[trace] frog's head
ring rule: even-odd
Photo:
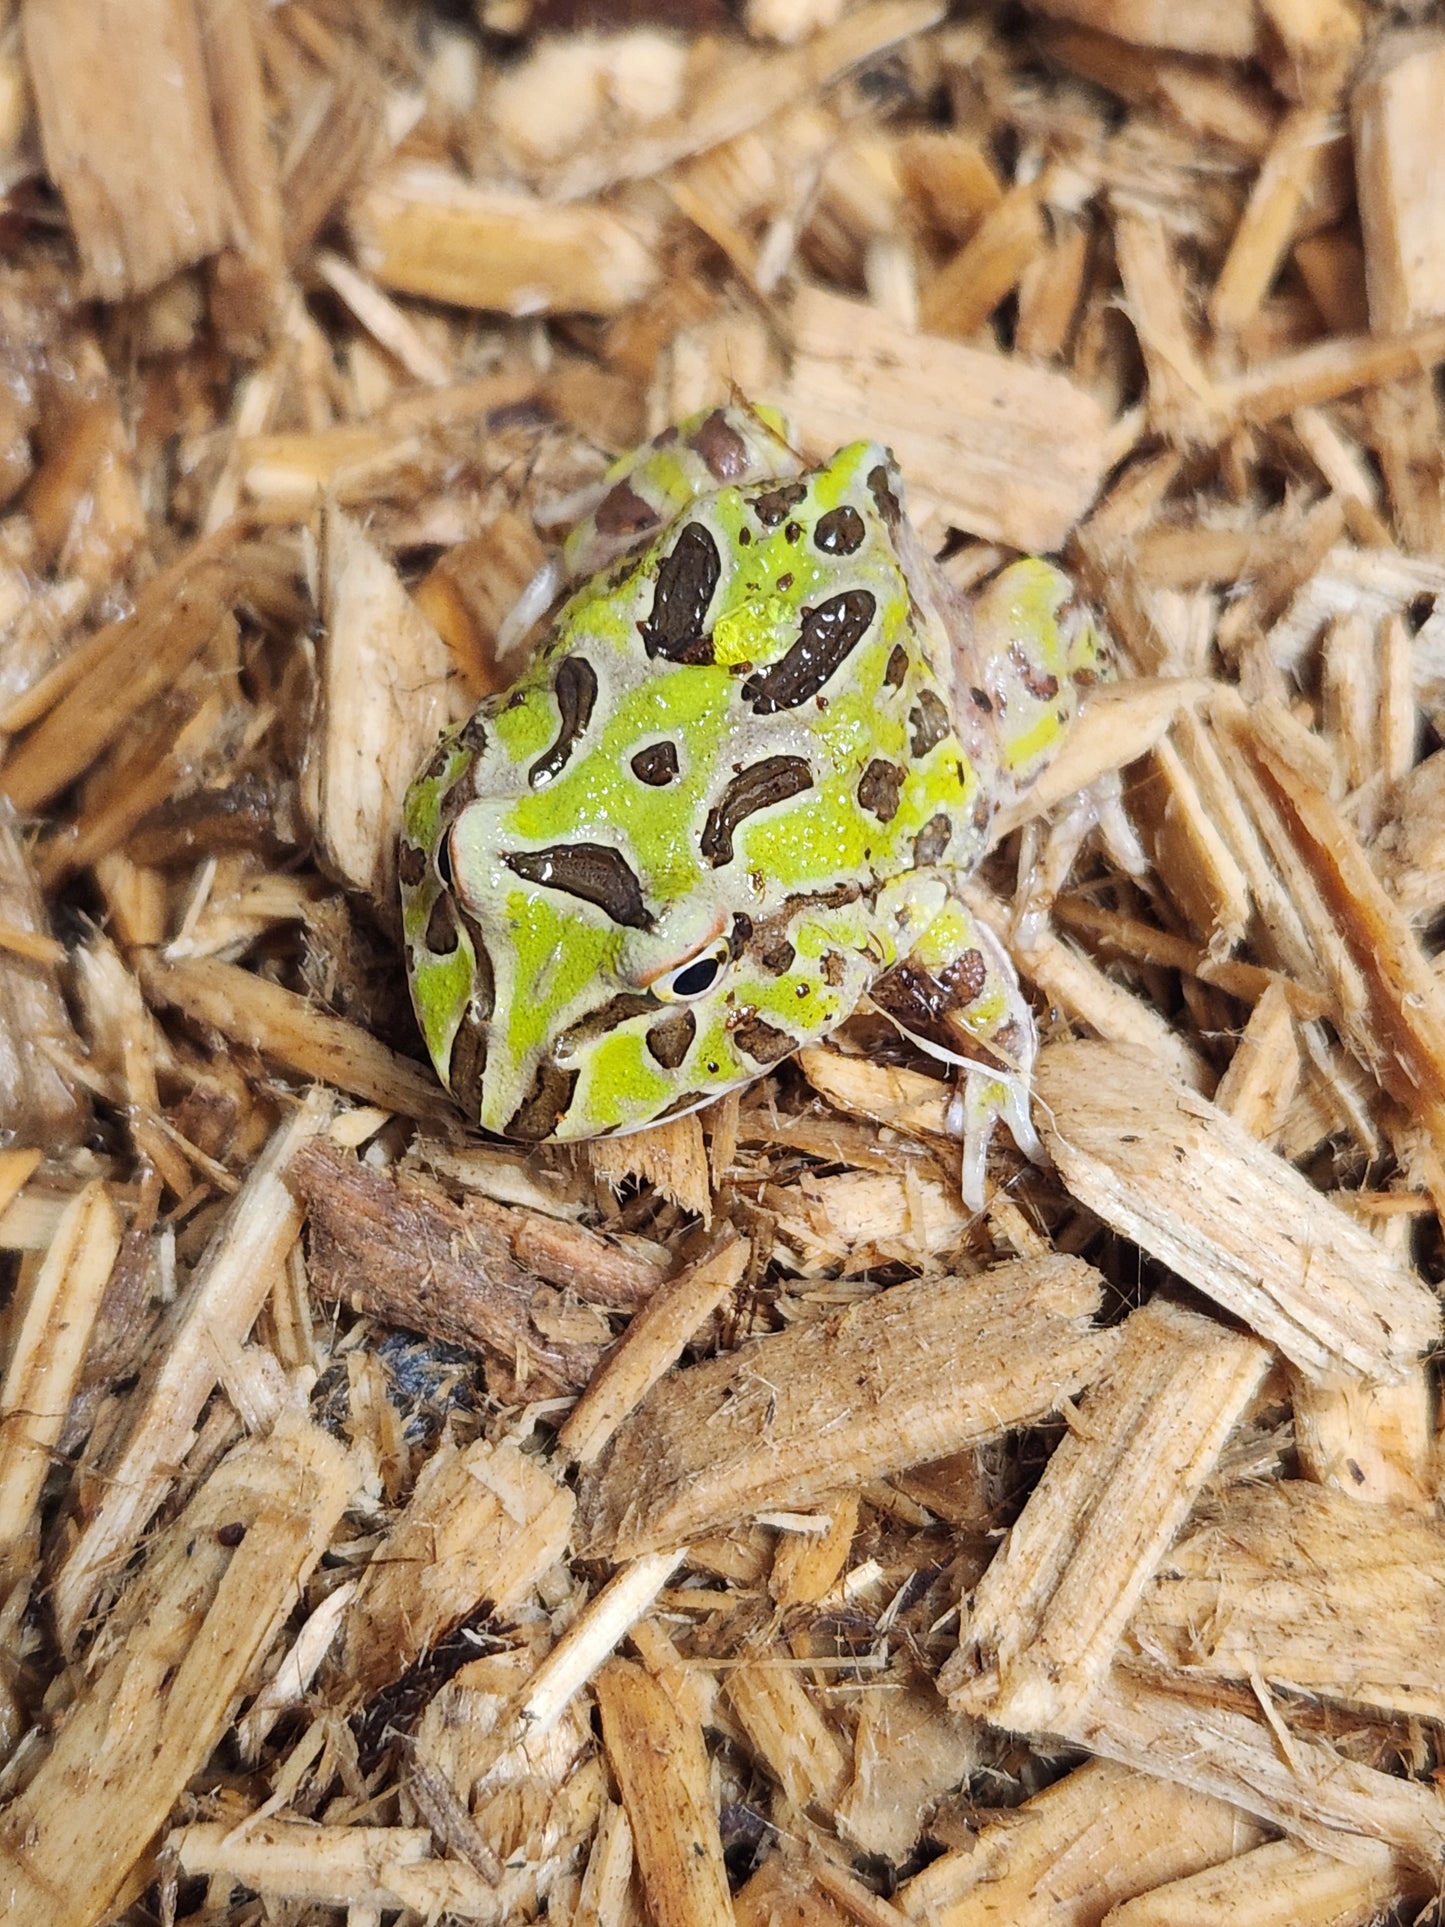
[[[777,848],[787,844],[789,805],[810,796],[814,778],[804,757],[776,752],[721,780],[705,748],[713,731],[677,728],[670,762],[656,743],[621,760],[609,747],[579,759],[565,781],[533,787],[502,740],[527,704],[494,703],[441,745],[408,794],[400,866],[414,1005],[434,1063],[469,1118],[501,1136],[524,1140],[583,1138],[631,1129],[696,1108],[830,1030],[849,1012],[878,966],[861,883],[830,879],[824,891],[806,889],[811,860],[801,849],[791,890],[779,859],[764,876],[744,861],[744,819],[765,818]],[[555,738],[559,676],[556,671],[526,692],[545,690]],[[682,691],[691,702],[699,688],[691,677]]]
[[[633,1129],[699,1107],[829,1030],[851,1009],[881,959],[869,950],[865,909],[858,886],[837,886],[815,898],[796,897],[755,917],[732,904],[727,879],[711,889],[699,877],[665,896],[645,889],[623,825],[528,848],[518,836],[513,800],[483,795],[442,810],[430,848],[408,834],[402,845],[403,898],[415,1008],[436,1068],[470,1118],[497,1134],[526,1141],[583,1138]],[[412,802],[408,828],[420,829],[421,804]],[[432,769],[456,758],[445,744]]]

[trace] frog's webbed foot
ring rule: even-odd
[[[1124,806],[1122,780],[1119,771],[1107,771],[1076,793],[1061,812],[1046,823],[1034,821],[1024,825],[1018,865],[1019,884],[1014,903],[1012,935],[1020,951],[1027,953],[1038,940],[1053,902],[1063,887],[1084,841],[1096,830],[1107,855],[1118,870],[1137,877],[1148,872],[1148,860]]]
[[[1031,1071],[1038,1046],[1034,1019],[1007,953],[995,934],[955,898],[950,898],[937,918],[923,932],[908,955],[873,984],[870,999],[906,1035],[928,1053],[958,1067],[961,1076],[946,1116],[947,1129],[963,1141],[962,1195],[972,1209],[983,1209],[986,1154],[996,1124],[1005,1122],[1019,1149],[1032,1160],[1042,1153],[1029,1113]]]

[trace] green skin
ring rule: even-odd
[[[692,419],[612,470],[609,493],[567,544],[573,574],[595,571],[569,598],[526,674],[444,739],[406,796],[401,854],[404,929],[415,1008],[437,1071],[476,1122],[528,1142],[629,1131],[704,1103],[834,1029],[868,996],[935,1054],[971,1065],[963,1123],[978,1189],[988,1129],[1002,1115],[1025,1144],[1033,1024],[1005,953],[960,903],[957,887],[986,846],[990,816],[1046,765],[1099,661],[1093,631],[1077,614],[1066,577],[1036,560],[1005,570],[970,613],[937,578],[903,517],[901,481],[886,449],[860,441],[804,475],[773,415],[735,407]]]

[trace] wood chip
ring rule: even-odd
[[[235,1695],[257,1681],[256,1670],[356,1488],[357,1471],[342,1446],[308,1422],[285,1419],[270,1439],[243,1442],[227,1457],[178,1519],[154,1540],[141,1572],[128,1588],[105,1661],[67,1712],[51,1748],[25,1789],[0,1816],[0,1852],[7,1908],[14,1919],[42,1919],[59,1927],[85,1927],[108,1912],[131,1876],[132,1868],[225,1728]]]
[[[462,306],[519,315],[562,312],[612,315],[645,296],[657,276],[645,223],[629,222],[601,207],[558,205],[506,190],[476,186],[434,167],[410,166],[373,183],[350,206],[349,221],[363,266],[386,288]]]
[[[374,1553],[343,1625],[342,1663],[350,1697],[357,1703],[398,1678],[484,1602],[503,1618],[513,1611],[565,1548],[573,1512],[572,1496],[537,1462],[509,1443],[478,1441],[463,1450],[445,1447],[430,1458],[408,1503]]]
[[[916,1921],[946,1920],[950,1927],[989,1927],[1006,1920],[1020,1927],[1084,1927],[1136,1892],[1222,1862],[1259,1844],[1261,1832],[1238,1807],[1105,1761],[1094,1760],[984,1827],[963,1849],[946,1854],[908,1881],[900,1896],[906,1915]]]
[[[25,11],[25,52],[36,96],[48,170],[65,197],[66,210],[85,262],[88,292],[108,300],[152,289],[176,271],[213,253],[231,236],[228,188],[216,143],[198,9],[187,0],[102,0],[100,5],[58,3]]]
[[[1434,1720],[1445,1697],[1438,1670],[1445,1536],[1437,1522],[1385,1505],[1361,1505],[1355,1498],[1299,1480],[1234,1488],[1187,1533],[1165,1558],[1129,1625],[1130,1652],[1196,1678],[1250,1680],[1256,1672],[1275,1685],[1326,1698]]]
[[[1189,1088],[1162,1080],[1156,1064],[1113,1046],[1074,1043],[1051,1047],[1040,1056],[1037,1082],[1045,1141],[1071,1191],[1094,1212],[1229,1310],[1312,1378],[1344,1373],[1386,1379],[1398,1376],[1438,1338],[1438,1310],[1428,1288],[1351,1219],[1314,1190],[1291,1165],[1259,1146],[1231,1120]]]
[[[619,1559],[714,1530],[768,1507],[804,1507],[840,1485],[939,1457],[1043,1413],[1049,1400],[1092,1377],[1115,1341],[1088,1324],[1097,1300],[1092,1272],[1076,1260],[1006,1265],[985,1279],[913,1285],[874,1295],[849,1312],[754,1342],[741,1352],[666,1378],[626,1423],[580,1490],[579,1533],[587,1547]]]
[[[658,1682],[633,1662],[615,1658],[603,1670],[596,1683],[604,1746],[621,1791],[634,1842],[638,1872],[650,1914],[660,1927],[728,1927],[732,1912],[701,1726],[685,1718]]]
[[[803,289],[790,312],[795,354],[785,405],[803,440],[814,447],[837,447],[855,436],[860,419],[893,448],[910,487],[960,529],[1026,550],[1057,550],[1096,495],[1108,466],[1104,443],[1107,420],[1096,402],[1064,376],[923,334],[901,343],[896,330],[871,308],[816,289]]]
[[[333,508],[324,518],[321,561],[325,643],[321,663],[318,719],[302,787],[303,804],[331,875],[382,904],[391,905],[396,895],[396,849],[404,790],[455,709],[447,682],[449,659],[444,645],[406,593],[395,572],[352,518]]]
[[[308,1210],[313,1284],[324,1300],[347,1302],[371,1316],[453,1343],[487,1350],[530,1391],[546,1393],[587,1383],[602,1346],[550,1342],[532,1321],[539,1279],[517,1262],[495,1222],[457,1206],[430,1188],[375,1170],[327,1145],[311,1144],[291,1162],[287,1179]]]
[[[1437,111],[1445,81],[1445,38],[1433,30],[1413,30],[1380,42],[1352,98],[1352,119],[1371,326],[1380,334],[1400,333],[1439,318],[1445,311],[1445,133]]]
[[[61,1639],[72,1643],[107,1574],[119,1572],[169,1485],[175,1467],[192,1441],[203,1407],[218,1379],[230,1377],[231,1351],[242,1346],[274,1281],[275,1272],[299,1234],[301,1215],[284,1183],[284,1173],[291,1160],[326,1123],[331,1102],[317,1092],[278,1130],[218,1230],[187,1291],[173,1309],[174,1343],[162,1352],[131,1431],[109,1462],[103,1496],[70,1550],[56,1581],[55,1612]]]
[[[1109,1669],[1123,1628],[1271,1361],[1267,1347],[1165,1301],[1157,1300],[1131,1315],[1110,1365],[1086,1402],[1080,1426],[1057,1448],[1008,1539],[975,1593],[959,1650],[938,1679],[954,1708],[1017,1730],[1059,1730]]]

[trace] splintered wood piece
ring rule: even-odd
[[[1198,8],[1183,9],[1169,6],[1165,0],[1049,0],[1041,9],[1053,18],[1067,20],[1142,46],[1226,59],[1247,60],[1257,51],[1259,32],[1258,11],[1241,0],[1209,0]]]
[[[623,1337],[592,1376],[558,1436],[558,1450],[584,1466],[593,1462],[628,1414],[675,1363],[692,1335],[730,1296],[743,1276],[751,1254],[749,1241],[728,1230],[718,1245],[658,1289],[651,1301],[634,1315]]]
[[[1189,314],[1189,292],[1181,265],[1160,214],[1121,204],[1115,212],[1114,237],[1127,308],[1135,328],[1148,373],[1150,421],[1161,434],[1183,446],[1214,440],[1220,431],[1214,385],[1204,365]]]
[[[1261,0],[1263,14],[1279,39],[1283,58],[1271,60],[1273,82],[1286,97],[1307,105],[1337,101],[1357,57],[1362,35],[1362,21],[1346,0]]]
[[[1432,322],[1415,328],[1380,335],[1336,336],[1263,363],[1220,381],[1215,390],[1225,414],[1245,424],[1262,424],[1306,406],[1316,406],[1406,375],[1432,369],[1445,359],[1445,326]]]
[[[1277,1840],[1239,1854],[1215,1867],[1165,1884],[1110,1911],[1105,1927],[1227,1927],[1247,1922],[1249,1927],[1300,1927],[1300,1923],[1320,1923],[1320,1927],[1370,1927],[1402,1896],[1418,1896],[1421,1883],[1386,1845],[1360,1846],[1357,1858],[1349,1861],[1291,1840]]]
[[[1367,1865],[1377,1842],[1386,1843],[1414,1863],[1434,1872],[1445,1849],[1445,1809],[1435,1788],[1357,1763],[1329,1744],[1286,1729],[1257,1672],[1254,1689],[1264,1702],[1265,1716],[1257,1717],[1197,1698],[1192,1690],[1175,1691],[1119,1666],[1061,1735],[1097,1754],[1234,1804],[1305,1843],[1348,1859],[1361,1852]]]
[[[1445,1698],[1438,1659],[1445,1631],[1445,1530],[1438,1521],[1388,1505],[1361,1505],[1357,1499],[1301,1481],[1235,1486],[1170,1551],[1130,1621],[1126,1639],[1136,1655],[1195,1679],[1266,1679],[1302,1692],[1378,1709],[1384,1714],[1439,1719]]]
[[[250,7],[232,5],[229,0],[197,0],[215,136],[237,213],[231,242],[214,264],[212,313],[231,349],[255,356],[263,349],[282,296],[284,269],[282,246],[283,214],[276,157],[268,124],[268,106],[257,16]]]
[[[600,1346],[550,1342],[531,1319],[539,1279],[516,1259],[493,1214],[454,1204],[435,1189],[368,1166],[329,1145],[311,1144],[291,1163],[287,1182],[305,1202],[310,1233],[311,1286],[324,1301],[343,1301],[381,1321],[495,1355],[532,1393],[584,1385],[598,1360]]]
[[[301,1210],[283,1181],[288,1163],[328,1121],[331,1099],[319,1092],[310,1095],[293,1118],[276,1132],[225,1216],[173,1311],[156,1355],[158,1363],[131,1409],[132,1421],[123,1446],[108,1464],[98,1506],[71,1548],[57,1576],[53,1595],[57,1632],[63,1647],[70,1648],[106,1576],[120,1571],[190,1447],[203,1406],[225,1369],[229,1350],[244,1342],[301,1227]]]
[[[580,1690],[628,1634],[648,1615],[662,1589],[683,1558],[680,1550],[668,1550],[639,1558],[620,1569],[582,1610],[528,1680],[519,1701],[520,1751],[525,1754],[537,1741],[544,1739]]]
[[[1319,745],[1278,705],[1265,703],[1244,714],[1242,705],[1231,704],[1231,725],[1251,748],[1293,841],[1326,904],[1331,922],[1318,938],[1316,949],[1328,967],[1339,952],[1352,963],[1367,1002],[1361,1011],[1341,996],[1338,1010],[1355,1055],[1430,1132],[1438,1148],[1445,1148],[1445,994],[1400,908],[1386,892],[1360,842],[1320,782],[1314,758]]]
[[[1014,187],[988,212],[965,244],[928,285],[921,303],[921,324],[931,333],[965,341],[976,332],[1015,287],[1043,244],[1043,223],[1040,207],[1042,177]]]
[[[661,1121],[645,1130],[593,1141],[588,1149],[595,1176],[618,1191],[629,1177],[638,1176],[650,1183],[663,1196],[701,1218],[705,1226],[711,1223],[712,1207],[711,1184],[701,1125],[696,1112]]]
[[[1435,1394],[1430,1370],[1423,1365],[1396,1383],[1383,1385],[1369,1381],[1348,1381],[1324,1385],[1301,1380],[1292,1387],[1296,1446],[1301,1470],[1318,1484],[1348,1495],[1353,1502],[1388,1503],[1426,1512],[1434,1511],[1438,1479]]]
[[[306,997],[219,958],[200,958],[167,964],[154,955],[138,959],[138,973],[147,996],[154,1005],[179,1009],[189,1018],[307,1078],[318,1079],[364,1101],[436,1125],[456,1124],[456,1110],[435,1079],[379,1042],[369,1031],[318,1007]]]
[[[1098,1276],[1079,1260],[1060,1258],[1004,1265],[983,1277],[895,1287],[838,1314],[761,1339],[662,1381],[623,1426],[600,1462],[581,1481],[579,1536],[589,1555],[622,1558],[733,1526],[765,1508],[796,1509],[824,1500],[833,1491],[940,1457],[1038,1418],[1095,1376],[1118,1341],[1090,1324],[1098,1303]]]
[[[1209,946],[1212,954],[1235,949],[1247,933],[1252,907],[1248,880],[1208,807],[1194,774],[1173,742],[1166,739],[1155,745],[1146,764],[1145,774],[1130,792],[1131,815],[1145,835],[1158,872],[1196,937]]]
[[[154,288],[178,270],[213,253],[230,238],[229,193],[216,143],[200,27],[192,0],[46,0],[23,10],[25,50],[35,94],[48,172],[60,189],[84,265],[87,293],[111,301]]]
[[[1038,1060],[1036,1110],[1046,1142],[1072,1195],[1112,1226],[1232,1312],[1312,1378],[1340,1374],[1396,1379],[1439,1339],[1439,1308],[1427,1287],[1346,1213],[1313,1188],[1291,1164],[1260,1145],[1222,1111],[1185,1086],[1162,1078],[1158,1063],[1113,1045],[1077,1041],[1047,1048]]]
[[[359,1472],[342,1446],[309,1422],[287,1415],[267,1440],[246,1440],[229,1454],[176,1521],[152,1540],[144,1566],[101,1636],[92,1671],[64,1715],[50,1752],[0,1818],[0,1885],[10,1921],[45,1921],[51,1927],[88,1927],[107,1912],[193,1775],[200,1770],[227,1725],[236,1695],[250,1682],[355,1492]]]
[[[537,199],[513,189],[476,185],[433,165],[413,165],[394,170],[366,187],[351,204],[348,217],[361,265],[386,288],[459,306],[519,315],[556,312],[613,315],[645,297],[660,272],[651,235],[640,217],[628,219],[596,203],[565,204]]]
[[[1101,1760],[1086,1764],[980,1830],[966,1847],[944,1855],[905,1884],[898,1899],[911,1920],[955,1927],[1091,1927],[1113,1906],[1153,1887],[1215,1865],[1258,1845],[1263,1833],[1244,1811],[1205,1794]]]
[[[595,1683],[604,1744],[632,1831],[638,1873],[651,1917],[659,1927],[731,1927],[733,1916],[701,1724],[687,1717],[655,1678],[633,1662],[616,1658],[603,1668]]]
[[[725,59],[714,63],[710,77],[686,98],[681,109],[645,127],[631,141],[586,143],[556,166],[536,170],[537,185],[551,200],[576,201],[624,181],[655,179],[679,161],[719,146],[813,95],[853,67],[876,56],[894,43],[923,35],[945,16],[943,0],[871,0],[795,48],[750,51],[730,38]]]
[[[1168,1302],[1155,1301],[1130,1315],[1113,1359],[1085,1402],[1082,1424],[1064,1438],[974,1595],[958,1649],[938,1680],[952,1707],[1014,1730],[1058,1730],[1108,1671],[1124,1625],[1215,1464],[1219,1451],[1271,1362],[1267,1347]]]
[[[183,670],[205,647],[242,592],[245,573],[228,533],[200,544],[178,564],[151,580],[137,598],[134,613],[100,630],[76,647],[43,681],[15,701],[0,720],[0,729],[19,730],[38,716],[44,719],[9,751],[0,767],[0,788],[22,812],[38,811],[83,773],[145,704],[172,688]]]
[[[1048,999],[1082,1021],[1100,1037],[1153,1059],[1164,1075],[1197,1089],[1210,1089],[1215,1081],[1206,1061],[1154,1008],[1127,990],[1080,950],[1045,931],[1031,937],[1026,951],[1020,950],[1017,959],[1024,973]],[[965,891],[971,906],[978,909],[985,898],[972,882]],[[1007,932],[1007,915],[985,915],[997,933]]]
[[[509,1443],[478,1440],[463,1450],[445,1445],[425,1462],[409,1502],[376,1548],[344,1623],[342,1668],[350,1697],[359,1702],[402,1675],[417,1659],[486,1601],[503,1618],[518,1607],[537,1580],[564,1552],[573,1514],[572,1494],[551,1477],[541,1462]]]
[[[943,1705],[930,1679],[914,1672],[904,1677],[895,1669],[882,1691],[864,1692],[856,1700],[858,1718],[852,1753],[852,1779],[831,1815],[841,1835],[855,1852],[877,1854],[895,1862],[904,1860],[915,1844],[919,1815],[936,1810],[936,1803],[980,1768],[989,1744],[975,1722],[954,1715]]]
[[[1301,1079],[1301,1054],[1288,994],[1281,983],[1274,983],[1265,991],[1244,1029],[1234,1055],[1216,1091],[1214,1102],[1261,1143],[1272,1143],[1280,1133]]]
[[[345,1826],[253,1815],[243,1819],[194,1824],[177,1829],[168,1837],[183,1874],[245,1887],[275,1902],[349,1909],[360,1919],[399,1909],[427,1918],[448,1917],[494,1924],[535,1894],[535,1883],[527,1869],[518,1869],[495,1885],[461,1859],[436,1856],[429,1827]]]
[[[1371,325],[1380,334],[1402,332],[1445,315],[1445,126],[1439,108],[1445,96],[1445,36],[1434,28],[1404,31],[1384,38],[1377,46],[1352,97],[1352,125]]]
[[[104,1185],[96,1180],[83,1188],[66,1208],[43,1263],[29,1277],[24,1271],[10,1313],[8,1362],[0,1392],[0,1586],[20,1577],[16,1564],[33,1562],[39,1547],[38,1501],[58,1444],[103,1292],[120,1249],[121,1231],[117,1214]]]
[[[1216,333],[1238,333],[1254,318],[1298,231],[1301,211],[1319,192],[1328,165],[1335,117],[1334,101],[1327,101],[1291,110],[1282,121],[1258,176],[1210,298],[1210,314]]]
[[[328,871],[381,904],[393,904],[396,892],[396,851],[405,789],[455,711],[448,680],[450,659],[445,645],[408,595],[394,569],[353,518],[332,507],[323,518],[321,567],[324,640],[319,671],[318,713],[310,735],[301,793],[304,810],[323,852]]]
[[[33,871],[14,808],[0,794],[0,917],[10,940],[0,947],[0,1117],[7,1140],[53,1154],[70,1149],[85,1135],[90,1107],[55,1059],[84,1057],[65,1003],[58,966],[65,958],[55,959],[47,909]]]
[[[857,437],[860,419],[893,448],[911,488],[963,530],[1025,550],[1056,550],[1092,502],[1110,465],[1107,415],[1096,400],[1063,374],[929,335],[906,336],[873,307],[805,286],[790,310],[795,360],[783,404],[805,443],[832,450]]]
[[[726,1676],[727,1697],[751,1745],[793,1805],[803,1812],[814,1806],[831,1813],[850,1778],[850,1761],[840,1740],[809,1693],[793,1658],[783,1647],[746,1655]]]

